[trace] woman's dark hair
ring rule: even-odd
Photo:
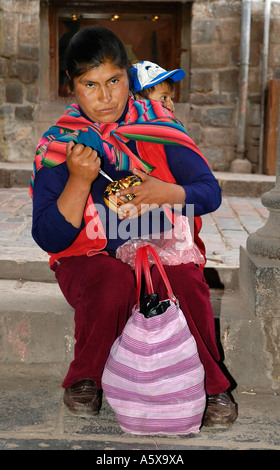
[[[89,26],[78,31],[71,39],[68,45],[66,53],[66,65],[68,76],[70,89],[73,90],[73,80],[76,76],[80,76],[93,68],[98,67],[108,61],[109,62],[122,69],[126,69],[128,74],[130,69],[130,64],[125,47],[120,39],[110,30],[104,27],[98,26]]]

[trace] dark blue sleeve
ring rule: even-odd
[[[71,245],[84,227],[84,220],[80,228],[75,227],[65,219],[58,209],[57,205],[57,201],[64,188],[69,177],[69,173],[65,162],[57,167],[51,168],[44,167],[39,170],[35,179],[33,201],[33,214],[32,235],[37,244],[45,251],[52,253],[57,253],[65,249]],[[221,191],[218,183],[208,166],[203,159],[192,151],[184,147],[174,146],[165,146],[167,160],[171,171],[178,184],[184,187],[186,194],[186,204],[193,204],[195,216],[201,215],[212,212],[218,208],[221,202]],[[126,175],[120,174],[121,177]]]
[[[184,187],[186,194],[186,204],[194,204],[194,215],[198,216],[215,211],[221,205],[221,189],[217,180],[204,160],[192,150],[182,146],[166,145],[165,148],[168,164],[171,171],[178,184]]]
[[[65,249],[71,245],[80,232],[84,225],[79,228],[75,228],[72,224],[67,221],[58,209],[57,204],[57,200],[62,192],[69,177],[69,173],[66,165],[64,163],[54,168],[50,168],[44,167],[39,170],[36,176],[35,180],[33,198],[33,212],[32,235],[37,244],[45,251],[52,253],[57,253]]]

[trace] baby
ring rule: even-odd
[[[141,61],[133,65],[130,71],[131,75],[131,85],[132,91],[136,100],[142,98],[162,102],[164,106],[173,113],[174,109],[173,99],[174,99],[175,82],[179,81],[185,77],[185,72],[181,69],[176,69],[171,71],[167,71],[156,64],[149,61]]]

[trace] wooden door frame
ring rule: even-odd
[[[115,11],[126,13],[133,7],[133,13],[152,13],[156,11],[160,13],[172,13],[174,16],[175,41],[172,50],[172,68],[189,68],[189,48],[186,42],[186,30],[182,34],[183,21],[186,16],[190,18],[190,3],[184,4],[177,2],[163,2],[159,3],[155,2],[113,2],[105,1],[101,2],[66,0],[49,0],[48,18],[49,20],[49,93],[51,101],[59,101],[64,100],[58,94],[58,17],[60,13],[68,11],[78,12],[111,13]],[[189,89],[189,80],[184,79],[177,91],[177,96],[174,98],[179,102],[181,94],[185,100],[188,95]],[[181,63],[183,57],[183,65]]]

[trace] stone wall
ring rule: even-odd
[[[0,8],[0,28],[1,32],[0,43],[0,148],[0,161],[9,161],[13,162],[24,161],[32,161],[34,153],[35,144],[34,137],[35,133],[34,126],[34,111],[39,98],[38,89],[39,65],[40,52],[39,48],[40,30],[39,12],[40,4],[38,0],[2,0]]]
[[[236,154],[239,89],[238,79],[239,75],[241,13],[241,1],[220,1],[202,2],[193,4],[193,11],[191,41],[191,83],[189,131],[200,148],[206,155],[213,169],[223,171],[229,169],[232,160],[240,157]],[[248,85],[246,140],[246,152],[245,156],[253,165],[253,171],[256,171],[258,166],[261,114],[262,71],[263,30],[264,22],[264,1],[252,1],[251,18],[251,32]],[[277,32],[280,28],[280,4],[272,2],[271,10],[269,51],[267,80],[280,77],[280,36]]]
[[[213,170],[228,171],[231,163],[236,157],[239,85],[238,87],[241,13],[241,0],[198,0],[192,2],[192,11],[190,49],[190,69],[187,73],[190,81],[190,93],[189,102],[176,104],[176,113],[188,130],[190,135],[207,157]],[[44,56],[40,50],[40,35],[43,31],[41,13],[43,5],[45,9],[48,0],[0,0],[0,24],[1,28],[0,49],[0,161],[32,161],[40,127],[37,116],[43,116],[46,120],[45,106],[46,98],[40,78],[42,72]],[[261,89],[264,0],[252,0],[249,83],[248,88],[246,138],[246,156],[253,165],[253,171],[257,171],[258,164],[261,115]],[[270,27],[270,37],[267,81],[271,78],[280,78],[280,3],[272,0]],[[56,104],[51,102],[51,108],[55,115]],[[59,102],[57,106],[59,113],[63,103]]]

